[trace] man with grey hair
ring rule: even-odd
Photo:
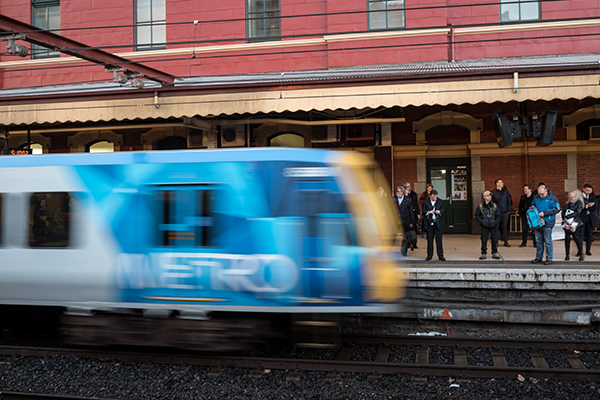
[[[532,203],[539,213],[539,216],[544,219],[545,225],[534,231],[536,238],[536,256],[532,263],[539,263],[543,261],[544,245],[546,249],[546,261],[542,262],[546,265],[552,264],[553,256],[552,229],[555,224],[555,215],[560,212],[560,204],[555,196],[549,192],[545,185],[540,185],[538,188],[538,193],[535,197]]]
[[[492,258],[499,259],[497,241],[498,243],[498,227],[501,219],[500,208],[492,200],[492,196],[491,192],[487,190],[483,192],[483,197],[484,201],[477,207],[475,214],[475,218],[481,227],[481,253],[480,260],[485,260],[487,257],[487,247],[488,237],[491,236],[492,250]]]

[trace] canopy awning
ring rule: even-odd
[[[511,80],[505,77],[493,79],[466,79],[450,81],[394,83],[390,84],[368,83],[342,87],[338,86],[303,88],[281,90],[276,88],[215,92],[203,93],[197,91],[193,94],[181,95],[176,92],[138,92],[135,97],[115,96],[104,99],[98,96],[88,100],[68,101],[41,101],[31,97],[12,104],[0,103],[0,125],[17,126],[40,124],[78,123],[195,117],[203,117],[242,114],[293,112],[297,111],[376,108],[381,107],[491,103],[497,102],[582,99],[588,97],[600,97],[599,74],[581,74],[579,75],[530,77],[521,78],[515,75]]]

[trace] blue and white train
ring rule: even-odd
[[[290,149],[242,149],[205,151],[136,152],[0,157],[0,311],[23,306],[59,310],[63,315],[64,329],[72,343],[98,343],[153,344],[200,348],[228,348],[227,342],[251,342],[293,319],[322,318],[326,314],[394,312],[403,293],[403,276],[393,246],[399,226],[392,202],[379,199],[374,181],[382,177],[372,160],[356,153]]]

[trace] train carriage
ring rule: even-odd
[[[0,305],[50,307],[63,313],[66,331],[74,342],[196,345],[201,349],[210,337],[243,335],[246,341],[272,330],[270,323],[309,314],[315,318],[327,314],[394,312],[403,293],[403,277],[393,247],[399,225],[391,202],[377,198],[375,181],[382,177],[370,159],[354,153],[290,149],[149,152],[5,157],[0,159],[0,172],[3,184],[0,193]]]

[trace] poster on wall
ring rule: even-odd
[[[467,200],[467,171],[463,169],[459,169],[457,170],[452,170],[452,175],[453,179],[452,186],[453,184],[452,197],[453,200],[458,200],[463,201]]]

